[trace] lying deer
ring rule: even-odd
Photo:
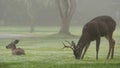
[[[71,46],[68,46],[63,43],[64,44],[64,48],[71,48],[73,51],[74,55],[76,59],[83,59],[86,52],[91,42],[95,40],[96,42],[96,58],[98,61],[98,54],[100,43],[101,37],[106,37],[106,38],[109,42],[109,49],[107,57],[108,60],[111,53],[111,59],[113,59],[114,54],[114,50],[115,42],[113,38],[112,37],[114,31],[116,27],[116,22],[109,16],[99,16],[93,19],[89,22],[85,24],[83,28],[81,37],[78,42],[77,45],[76,45],[73,40],[71,43],[67,41]],[[83,51],[84,49],[84,53]]]
[[[16,48],[16,44],[20,41],[18,40],[16,40],[12,42],[6,46],[7,49],[11,49],[12,50],[12,54],[15,55],[25,55],[25,53],[23,49],[21,48]]]

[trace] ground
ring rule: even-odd
[[[62,34],[57,34],[57,33],[59,29],[56,27],[36,27],[35,32],[33,33],[29,33],[29,31],[28,27],[22,27],[24,28],[18,27],[0,27],[0,51],[1,49],[0,56],[0,68],[81,68],[79,67],[84,68],[119,68],[120,64],[120,41],[120,30],[118,27],[117,29],[114,33],[113,39],[114,38],[116,42],[114,59],[112,61],[111,59],[107,60],[106,59],[107,54],[108,50],[108,41],[104,38],[101,39],[101,43],[99,53],[99,58],[98,62],[95,58],[96,57],[95,42],[92,42],[86,54],[84,59],[82,60],[77,60],[75,59],[71,49],[62,49],[63,47],[62,42],[66,41],[64,40],[72,41],[72,40],[76,42],[78,41],[81,33],[81,28],[79,27],[71,27],[71,33],[76,36],[69,36]],[[15,56],[11,54],[11,50],[10,49],[6,49],[5,46],[14,39],[20,39],[20,43],[16,46],[24,49],[26,53],[26,55],[20,56]],[[9,30],[6,29],[9,28]],[[67,44],[66,42],[65,44]]]

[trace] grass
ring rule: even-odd
[[[1,66],[1,68],[33,68],[35,67],[40,68],[38,67],[45,68],[119,68],[120,64],[98,64],[100,63],[94,64],[60,64],[62,65],[56,64],[57,65],[50,64],[48,63],[47,65],[43,63],[35,62],[28,62],[24,63],[7,63],[3,64],[5,63],[2,64],[5,65],[4,67]],[[14,64],[16,65],[13,65]]]
[[[16,39],[16,38],[1,38],[0,41],[0,51],[1,49],[0,56],[0,68],[119,68],[120,64],[120,33],[119,29],[118,27],[114,34],[114,38],[116,41],[115,52],[115,56],[113,60],[106,60],[106,56],[108,51],[108,41],[104,38],[102,38],[101,43],[100,49],[99,52],[99,61],[95,60],[95,56],[96,52],[95,47],[95,42],[92,42],[86,54],[84,59],[82,60],[76,60],[73,55],[72,50],[68,49],[62,49],[63,47],[62,42],[64,42],[64,40],[73,41],[77,42],[81,33],[81,28],[79,27],[71,27],[71,33],[78,36],[72,37],[74,36],[71,36],[56,34],[59,29],[56,27],[36,27],[36,29],[34,33],[29,33],[29,31],[28,27],[4,27],[0,27],[0,33],[4,34],[8,33],[9,34],[16,34],[31,35],[36,37],[22,38],[17,38],[21,40],[17,47],[20,47],[25,49],[26,55],[24,56],[15,56],[11,55],[11,50],[5,48],[5,47],[11,40]],[[7,29],[12,29],[9,31],[7,31]],[[5,30],[3,29],[5,28]]]

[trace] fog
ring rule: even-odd
[[[71,22],[71,25],[76,25],[80,26],[94,18],[94,17],[102,15],[107,15],[112,17],[116,20],[118,25],[119,25],[120,19],[120,0],[76,0],[76,8],[73,18]],[[26,25],[26,26],[30,24],[29,19],[30,21],[26,5],[24,1],[26,0],[0,0],[0,25]],[[34,25],[43,26],[54,26],[52,25],[57,26],[55,25],[59,26],[61,22],[60,15],[58,10],[58,6],[57,8],[55,0],[31,0],[30,12],[31,12],[34,18]]]

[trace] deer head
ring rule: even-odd
[[[71,41],[71,44],[70,42],[65,40],[69,45],[65,45],[63,42],[64,47],[62,48],[69,48],[73,50],[73,53],[76,59],[80,59],[80,55],[79,50],[77,46],[74,41]]]
[[[8,49],[16,49],[16,46],[15,46],[19,41],[20,40],[16,40],[12,42],[5,47]]]

